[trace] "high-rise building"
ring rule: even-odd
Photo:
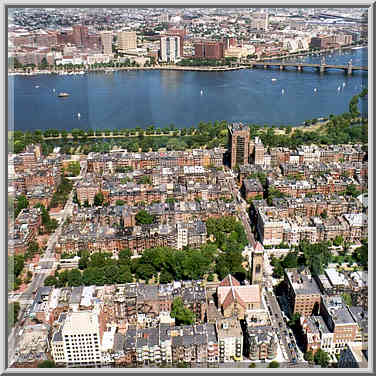
[[[92,312],[84,311],[63,313],[59,319],[65,320],[58,331],[54,333],[51,343],[52,355],[56,363],[63,363],[67,366],[99,366],[101,362],[100,335],[100,328],[98,315]]]
[[[88,28],[87,26],[79,25],[74,25],[73,28],[73,41],[75,45],[80,46],[85,46],[87,45],[88,35]]]
[[[241,123],[234,123],[228,127],[229,135],[229,149],[231,158],[230,167],[233,169],[237,165],[245,165],[249,163],[249,151],[250,131],[249,127],[244,125]]]
[[[166,33],[169,36],[176,36],[180,37],[180,57],[183,57],[184,53],[184,40],[186,33],[184,29],[168,29]]]
[[[112,42],[113,36],[111,31],[102,31],[100,35],[101,35],[102,49],[103,54],[109,55],[112,54]]]
[[[161,59],[162,62],[175,62],[179,60],[181,55],[180,54],[180,37],[176,36],[168,36],[166,37],[161,37],[160,43]]]
[[[224,44],[223,42],[213,41],[202,41],[194,43],[195,53],[194,57],[197,58],[218,59],[219,59],[223,58],[224,54]]]
[[[135,31],[120,31],[118,34],[118,48],[121,50],[136,49],[137,47],[137,35]]]

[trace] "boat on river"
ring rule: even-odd
[[[63,92],[62,92],[58,94],[58,97],[68,97],[70,94]]]

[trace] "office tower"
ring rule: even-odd
[[[88,35],[88,28],[87,26],[79,25],[74,25],[73,28],[73,43],[78,46],[85,46],[87,45]]]
[[[232,169],[237,165],[245,165],[249,163],[249,149],[250,131],[249,127],[244,125],[241,123],[234,123],[228,127],[229,135],[229,148],[231,160],[230,165]]]
[[[194,43],[195,53],[194,57],[197,58],[218,59],[219,59],[223,58],[224,54],[224,44],[223,42],[213,41],[202,41]]]
[[[169,36],[167,37],[161,37],[160,43],[161,61],[166,62],[175,62],[180,59],[180,37],[176,36]]]
[[[103,54],[109,55],[112,54],[112,42],[113,36],[111,31],[102,31],[100,35],[101,35],[102,49]]]
[[[137,35],[135,31],[120,31],[118,34],[118,48],[121,50],[136,49],[137,47]]]

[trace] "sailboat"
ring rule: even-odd
[[[53,88],[53,92],[55,92],[55,88]]]
[[[337,89],[339,92],[341,88],[339,85]]]
[[[283,88],[281,91],[282,95],[283,95],[285,91],[284,90]]]
[[[80,120],[80,116],[81,116],[79,112],[77,115]]]
[[[203,95],[203,90],[201,88],[200,95]]]
[[[346,85],[346,83],[344,81],[342,85],[344,88]]]
[[[318,91],[317,90],[317,88],[314,88],[314,92]]]

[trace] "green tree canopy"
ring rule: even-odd
[[[327,367],[329,364],[329,356],[324,350],[320,349],[315,353],[314,358],[314,362],[319,365],[323,368]]]
[[[177,297],[179,298],[175,298],[172,304],[171,311],[171,317],[175,318],[175,321],[176,325],[192,325],[195,321],[195,316],[189,309],[185,308],[181,297]]]
[[[136,215],[135,219],[136,219],[137,224],[152,224],[154,221],[154,216],[149,214],[146,210],[140,210]]]

